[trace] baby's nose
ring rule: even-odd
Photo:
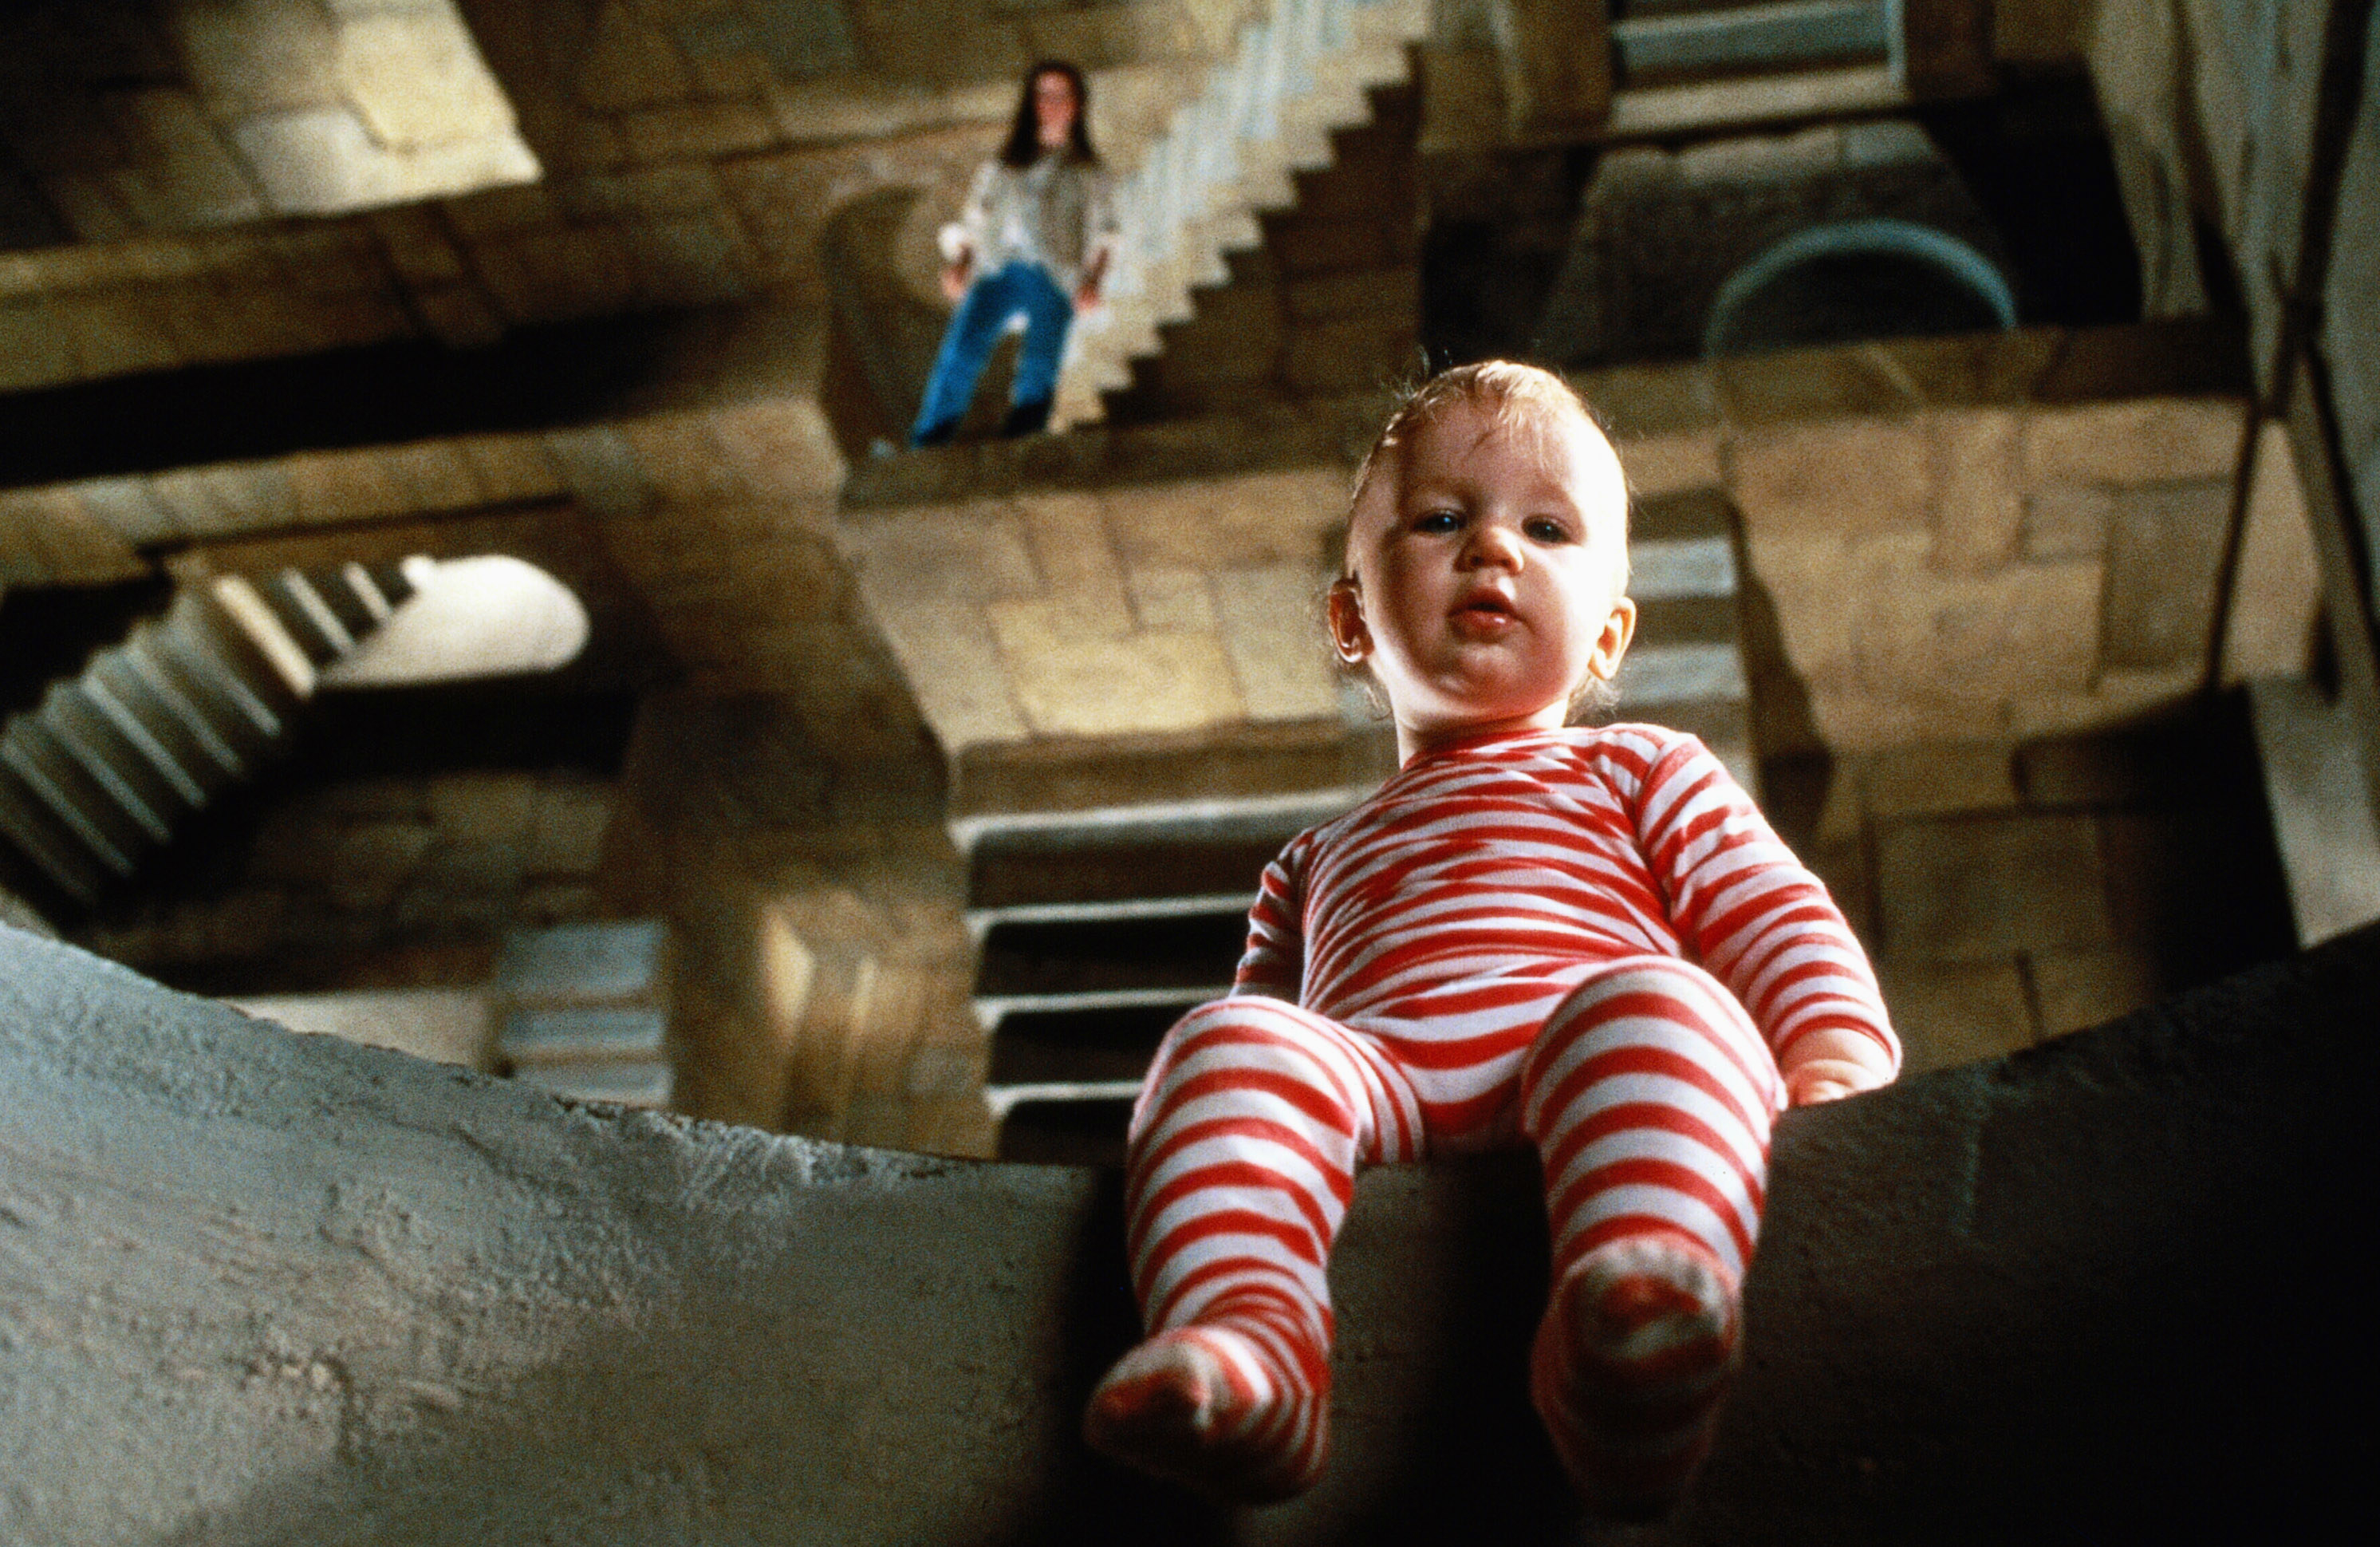
[[[1524,560],[1524,550],[1516,533],[1501,524],[1482,521],[1472,528],[1469,552],[1475,564],[1500,564],[1517,569]]]

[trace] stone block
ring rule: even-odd
[[[430,780],[426,792],[430,818],[443,840],[469,843],[519,844],[526,841],[538,810],[538,789],[533,776],[518,773],[446,774]]]
[[[724,196],[713,169],[701,162],[630,168],[582,175],[554,183],[554,199],[568,219],[580,222],[629,220],[634,218],[699,213],[718,209]]]
[[[81,380],[165,369],[184,363],[167,321],[142,293],[128,290],[58,296],[50,298],[48,311],[68,341]]]
[[[1270,225],[1267,244],[1292,281],[1300,277],[1350,270],[1376,271],[1394,265],[1397,257],[1393,243],[1378,221],[1367,219],[1330,221],[1285,218]]]
[[[2085,952],[2043,952],[2027,957],[2045,1036],[2057,1036],[2099,1025],[2151,1005],[2163,990],[2155,956],[2141,950],[2109,949]]]
[[[389,159],[355,111],[342,105],[277,111],[243,117],[229,127],[235,148],[270,211],[279,214],[324,214],[391,202],[395,185]]]
[[[638,274],[640,294],[651,304],[673,307],[692,307],[718,304],[746,298],[756,285],[759,264],[738,229],[723,211],[679,218],[634,222],[621,228],[630,262]]]
[[[603,424],[547,432],[542,446],[554,462],[571,493],[589,513],[604,518],[639,516],[651,509],[656,498],[634,450],[617,429]]]
[[[2085,815],[2027,815],[1912,819],[1888,824],[1877,834],[1877,886],[1883,949],[1897,961],[1981,961],[2027,951],[2093,949],[2114,943],[2097,825]]]
[[[634,456],[643,481],[663,504],[698,509],[716,504],[747,501],[750,495],[710,438],[709,418],[698,411],[639,416],[616,421],[615,433]]]
[[[78,238],[84,243],[113,242],[140,235],[139,224],[106,172],[51,174],[36,178],[39,189]]]
[[[273,0],[252,0],[237,4],[183,4],[169,7],[171,25],[192,80],[220,117],[231,118],[260,112],[327,105],[336,98],[337,40],[329,17],[321,6]]]
[[[1718,488],[1722,482],[1716,433],[1688,433],[1618,439],[1616,445],[1633,495],[1643,501],[1694,490]]]
[[[1338,467],[1320,468],[1122,488],[1108,495],[1109,523],[1122,562],[1135,567],[1213,569],[1224,556],[1233,565],[1250,566],[1315,563],[1327,535],[1342,526],[1347,513],[1349,475]]]
[[[1042,586],[1019,514],[1002,503],[928,510],[869,525],[854,542],[863,585],[880,614],[897,612],[917,603],[959,606],[989,601],[1023,599],[1038,594]]]
[[[475,246],[498,237],[561,225],[562,213],[546,187],[534,185],[487,189],[443,199],[440,205],[456,236],[468,246]]]
[[[409,509],[423,512],[464,510],[484,503],[479,484],[459,448],[450,441],[424,441],[384,448],[379,452],[382,464],[398,486],[407,492]]]
[[[1127,570],[1124,580],[1139,628],[1155,631],[1212,631],[1217,626],[1216,603],[1209,591],[1206,575],[1198,570],[1182,567],[1149,568],[1137,567]]]
[[[1312,566],[1283,565],[1257,569],[1222,569],[1210,577],[1220,635],[1236,677],[1248,717],[1258,722],[1334,718],[1338,713],[1337,675],[1322,617],[1323,576]]]
[[[54,384],[71,378],[77,370],[71,343],[48,306],[39,298],[0,303],[0,391],[27,390]]]
[[[226,536],[286,526],[298,520],[297,499],[285,462],[232,463],[155,475],[151,489],[182,531],[190,537]]]
[[[539,436],[523,433],[490,433],[461,437],[453,443],[489,504],[501,504],[552,498],[568,491],[560,469]]]
[[[486,347],[501,340],[506,331],[506,321],[475,285],[455,285],[430,287],[415,292],[412,300],[431,335],[453,350]]]
[[[509,319],[518,322],[550,322],[608,314],[626,306],[636,296],[637,277],[615,229],[606,227],[528,229],[476,245],[474,258],[481,278],[497,305]]]
[[[844,463],[831,429],[815,402],[780,398],[713,410],[713,437],[749,488],[764,498],[802,502],[805,510],[824,497],[831,498],[843,478]]]
[[[1858,760],[1857,774],[1864,807],[1872,820],[2007,810],[2020,803],[2014,775],[2014,749],[2005,742],[1926,743],[1876,751]]]
[[[148,566],[134,554],[127,541],[101,522],[78,498],[71,485],[57,485],[47,488],[15,492],[5,496],[15,511],[18,544],[30,543],[52,582],[74,585],[100,584],[140,577],[149,573]]]
[[[412,494],[377,449],[302,452],[283,460],[298,520],[310,525],[336,524],[409,513],[412,508]]]
[[[1412,269],[1396,268],[1318,275],[1295,281],[1286,287],[1286,301],[1291,318],[1306,321],[1350,317],[1410,317],[1418,313],[1417,275]]]
[[[450,7],[424,7],[417,9],[378,10],[343,17],[337,22],[337,79],[342,91],[382,145],[398,149],[512,132],[513,117],[507,100],[481,60],[460,18]]]
[[[1033,731],[1038,735],[1094,737],[1197,730],[1239,721],[1245,712],[1228,660],[1218,640],[1210,634],[1143,633],[1125,638],[1086,636],[1061,609],[1038,603],[998,603],[987,608],[1015,698]]]
[[[1727,357],[1710,366],[1718,407],[1729,424],[1745,430],[1849,416],[1870,417],[1905,415],[1925,405],[1917,386],[1893,354],[1875,343],[1844,347]]]
[[[2046,487],[2022,495],[2020,548],[2023,557],[2034,561],[2097,558],[2105,554],[2115,503],[2111,490],[2089,485],[2064,484]]]
[[[1123,591],[1122,571],[1107,526],[1102,503],[1094,495],[1048,494],[1024,497],[1017,502],[1026,538],[1051,615],[1064,618],[1066,627],[1095,635],[1120,636],[1132,632],[1133,617]]]
[[[153,231],[226,225],[254,220],[263,212],[257,193],[189,91],[171,86],[108,92],[103,101],[123,143],[140,158],[149,199],[127,198],[143,225]]]
[[[965,748],[981,744],[1026,740],[1031,735],[983,607],[962,601],[926,600],[887,606],[877,600],[872,583],[863,571],[863,591],[869,595],[871,610],[915,693],[919,709],[946,754],[954,757]]]
[[[442,837],[420,868],[421,888],[425,893],[446,895],[445,907],[450,915],[463,915],[465,898],[501,899],[505,902],[522,886],[527,873],[526,849],[519,843],[481,841],[454,842]],[[492,920],[504,915],[499,910],[483,915]]]
[[[417,821],[392,820],[369,822],[316,831],[307,836],[324,852],[327,861],[319,872],[328,884],[347,883],[370,890],[378,900],[367,906],[378,906],[393,896],[398,885],[418,872],[440,836],[431,825]]]
[[[1910,572],[1872,576],[1856,624],[1860,681],[1873,691],[1926,700],[2000,701],[2043,691],[2080,690],[2088,685],[2097,654],[2101,566],[2087,563],[2012,565],[1989,577],[1943,577]]]
[[[625,0],[606,0],[598,11],[593,33],[580,56],[575,84],[577,100],[594,112],[610,114],[680,101],[687,96],[692,86],[684,64],[671,40]]]
[[[763,107],[751,102],[686,103],[650,108],[628,114],[619,125],[628,156],[636,162],[657,163],[713,159],[748,154],[772,148],[781,142],[776,118]]]
[[[148,478],[138,476],[88,480],[74,486],[75,494],[93,516],[126,542],[139,544],[168,542],[184,535],[171,510],[154,495]]]
[[[2233,495],[2228,480],[2143,486],[2118,491],[2114,500],[2107,560],[2107,590],[2101,615],[2100,662],[2108,669],[2151,671],[2179,668],[2204,658]]]
[[[1418,368],[1415,326],[1411,317],[1387,316],[1299,323],[1289,331],[1283,359],[1284,379],[1293,392],[1317,395],[1381,390]]]
[[[1721,444],[1730,493],[1752,537],[1859,537],[1929,528],[1937,485],[1931,445],[1924,433],[1909,421],[1848,420],[1797,427],[1791,431],[1739,432]]]
[[[1896,1031],[1903,1042],[1904,1077],[1959,1066],[2023,1049],[2035,1041],[2035,1030],[2020,973],[2012,959],[1961,964],[1888,959],[1878,963],[1880,983]]]
[[[374,211],[366,218],[393,270],[407,282],[418,286],[445,285],[462,281],[468,274],[461,256],[432,205],[418,205]]]
[[[1923,416],[1922,421],[1934,441],[1939,481],[1935,502],[1935,541],[1931,562],[1937,567],[1956,574],[1989,573],[2014,557],[2024,514],[2017,484],[2018,415],[2007,409],[1961,412],[1940,412]]]
[[[2128,485],[2231,477],[2242,450],[2242,404],[2230,398],[2148,398],[2073,408],[2036,409],[2027,417],[2023,433],[2022,475],[2028,491],[2066,483]]]

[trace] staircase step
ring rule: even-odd
[[[1248,934],[1244,907],[1153,916],[1002,922],[990,928],[979,957],[976,992],[986,998],[1014,998],[1129,990],[1192,987],[1230,981]]]
[[[1160,1041],[1183,1013],[1181,1005],[1158,1005],[1094,1011],[1047,1010],[1014,1014],[1004,1018],[992,1041],[987,1080],[991,1085],[1135,1079],[1144,1074]]]
[[[255,587],[255,591],[292,641],[303,652],[310,666],[318,669],[353,652],[356,635],[306,573],[292,569],[277,573]],[[362,611],[359,600],[353,604],[359,615]]]
[[[161,844],[170,840],[172,822],[190,807],[173,782],[152,762],[144,750],[113,724],[74,683],[54,683],[36,713],[38,720],[98,787],[136,822],[151,840]]]
[[[311,697],[315,684],[313,666],[304,647],[291,636],[271,606],[250,583],[236,577],[221,577],[193,595],[199,602],[190,615],[212,631],[211,640],[223,659],[239,668],[240,678],[261,698],[291,708]]]
[[[241,774],[245,764],[147,652],[129,642],[94,656],[82,686],[105,713],[136,725],[176,771],[177,781],[193,806],[200,806]]]
[[[1200,985],[1110,989],[1050,994],[977,995],[973,1003],[978,1023],[995,1035],[1010,1017],[1039,1013],[1071,1014],[1123,1010],[1162,1009],[1175,1018],[1194,1006],[1230,993],[1230,980],[1226,978]]]
[[[29,792],[106,868],[119,875],[129,875],[147,837],[136,821],[96,786],[37,716],[18,715],[0,734],[0,759]]]
[[[77,832],[60,818],[46,800],[14,772],[5,758],[0,758],[0,832],[39,871],[74,901],[87,906],[98,900],[108,872]]]
[[[1000,1116],[996,1158],[1004,1162],[1116,1167],[1123,1164],[1133,1093],[1112,1094],[1094,1090],[1077,1093],[1036,1091],[1006,1104]]]
[[[136,631],[125,648],[128,666],[141,677],[217,767],[233,778],[247,777],[270,751],[280,725],[280,716],[249,691],[205,638],[190,629],[188,617],[169,614],[165,624]]]

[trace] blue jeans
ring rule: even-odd
[[[909,443],[916,447],[945,442],[967,412],[978,379],[1002,333],[1021,314],[1026,324],[1010,398],[1017,410],[1045,409],[1053,396],[1067,332],[1074,314],[1072,300],[1048,271],[1034,263],[1012,262],[974,281],[953,315],[945,335]]]

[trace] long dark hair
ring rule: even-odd
[[[1036,63],[1026,75],[1010,134],[1000,155],[1003,163],[1017,169],[1030,166],[1041,156],[1035,101],[1035,85],[1044,74],[1059,73],[1071,82],[1075,96],[1076,111],[1065,153],[1068,162],[1095,165],[1099,159],[1091,143],[1088,130],[1089,106],[1087,82],[1082,71],[1073,62],[1049,58]]]

